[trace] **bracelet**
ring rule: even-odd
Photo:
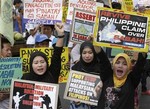
[[[65,35],[61,36],[56,36],[59,38],[64,38]]]

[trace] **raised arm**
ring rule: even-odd
[[[57,83],[58,83],[59,76],[61,68],[61,56],[63,47],[64,33],[64,25],[61,23],[57,23],[56,25],[55,23],[55,28],[58,34],[58,39],[56,43],[56,46],[54,48],[54,52],[52,56],[50,68],[50,72],[53,76],[56,84]]]
[[[95,46],[95,51],[96,51],[99,62],[100,72],[101,70],[100,75],[100,76],[103,82],[109,78],[110,75],[111,77],[113,73],[112,69],[111,64],[106,54],[100,46]]]
[[[64,33],[64,24],[62,23],[56,23],[55,26],[55,28],[58,34],[58,39],[56,43],[56,47],[63,47]]]

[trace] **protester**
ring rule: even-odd
[[[20,6],[18,9],[19,14],[16,16],[16,19],[17,23],[15,23],[19,25],[15,25],[19,27],[19,31],[18,29],[17,31],[23,34],[25,31],[25,24],[23,20],[23,15],[24,17],[23,13],[24,14],[23,6]]]
[[[70,58],[71,63],[71,67],[72,66],[79,61],[80,57],[80,48],[81,44],[77,43],[73,44],[73,46],[71,50],[70,51],[70,56],[71,60]],[[89,34],[88,41],[94,40],[91,38],[94,36],[90,35]]]
[[[48,59],[44,53],[39,51],[37,51],[31,54],[30,59],[30,73],[27,73],[23,75],[22,79],[35,81],[51,83],[58,83],[58,80],[61,68],[61,55],[63,47],[63,44],[64,28],[62,23],[58,23],[56,24],[55,25],[55,29],[56,29],[60,37],[62,38],[58,38],[58,40],[55,47],[54,48],[54,52],[51,59],[51,63],[49,67],[48,66]],[[61,109],[61,104],[58,98],[58,108],[56,109]]]
[[[135,90],[139,83],[141,78],[141,74],[143,70],[143,65],[145,64],[147,55],[145,54],[147,53],[139,53],[137,62],[136,63],[131,72],[131,62],[130,58],[127,54],[123,53],[118,53],[113,60],[112,67],[111,69],[110,64],[111,63],[105,63],[109,61],[106,61],[106,59],[102,58],[106,55],[101,55],[101,69],[102,73],[100,73],[100,77],[102,78],[103,86],[101,95],[99,99],[98,105],[98,109],[134,109],[134,98]]]
[[[48,37],[51,41],[49,43],[49,47],[52,47],[55,42],[56,44],[57,38],[52,34],[54,34],[54,30],[55,30],[54,25],[49,25],[43,24],[45,25],[41,26],[41,33],[47,35]],[[55,32],[56,32],[57,31],[55,31]],[[56,35],[56,34],[55,33],[55,35]],[[57,33],[57,35],[58,35],[58,34]]]
[[[2,37],[1,40],[1,57],[11,57],[12,55],[12,50],[11,52],[12,48],[11,44],[6,38]]]
[[[34,47],[35,43],[35,39],[36,37],[39,33],[39,31],[40,25],[35,26],[35,24],[27,24],[27,28],[28,26],[27,30],[29,33],[29,37],[27,37],[27,42],[26,40],[27,47]]]
[[[18,26],[17,17],[19,14],[19,7],[23,6],[22,5],[22,1],[20,0],[14,0],[13,3],[13,25],[14,31],[19,31],[19,27],[16,26]]]
[[[149,72],[150,72],[150,67],[149,66],[150,65],[150,60],[148,58],[144,67],[144,74],[142,76],[144,76],[144,77],[142,77],[141,82],[142,83],[142,94],[150,95],[150,90],[147,90],[146,84],[147,84],[146,80],[149,75]],[[150,38],[149,38],[146,40],[146,44],[149,46],[150,46]],[[145,75],[146,74],[146,75]]]
[[[2,37],[1,40],[1,58],[10,57],[12,56],[12,48],[10,43],[6,38]],[[8,109],[9,107],[9,91],[0,91],[0,109]]]
[[[150,59],[148,59],[147,58],[146,63],[144,67],[144,70],[142,74],[141,82],[142,90],[141,89],[142,93],[141,91],[142,95],[150,95],[150,90],[147,89],[147,77],[150,76]]]
[[[100,57],[99,58],[100,54],[99,54],[101,49],[99,48],[101,47],[95,47],[95,49],[91,42],[87,41],[85,42],[83,42],[80,47],[80,57],[79,61],[72,66],[72,70],[80,71],[83,72],[96,75],[100,75],[100,73],[102,73],[100,69],[101,67],[100,63],[99,65]],[[97,107],[93,106],[86,104],[78,102],[71,102],[70,107],[70,109],[97,109],[95,108]],[[103,49],[101,52],[102,53],[104,53]],[[106,57],[104,56],[103,58],[105,59]],[[108,61],[110,60],[105,60]],[[111,68],[111,65],[110,66]]]
[[[42,34],[38,34],[35,39],[35,47],[49,47],[49,43],[51,40],[46,36],[48,35]]]
[[[113,9],[121,9],[122,7],[121,3],[117,2],[114,0],[113,0],[111,4]]]

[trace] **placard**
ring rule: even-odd
[[[26,80],[13,79],[12,82],[10,98],[10,102],[9,109],[57,109],[57,102],[58,98],[59,86],[58,84],[46,83],[42,82],[38,82]]]
[[[90,74],[82,72],[71,70],[69,76],[68,81],[66,86],[64,95],[64,99],[72,100],[73,101],[78,101],[76,102],[80,101],[80,102],[92,105],[97,105],[99,97],[101,93],[102,85],[103,85],[101,79],[99,78],[101,77],[93,74]]]
[[[24,0],[24,22],[29,23],[44,24],[48,24],[52,25],[56,23],[57,22],[61,22],[62,20],[62,0],[41,0],[43,1],[39,0]]]
[[[0,58],[0,91],[8,92],[10,91],[11,83],[12,79],[15,78],[19,78],[17,79],[21,78],[23,73],[22,72],[22,61],[20,57],[8,57],[6,58]]]
[[[148,0],[132,0],[133,2],[133,4],[134,8],[133,6],[134,11],[139,12],[146,14],[150,14],[150,1]]]
[[[72,26],[70,38],[70,41],[77,43],[81,43],[88,40],[88,36],[92,34],[93,34],[95,21],[95,17],[96,17],[95,13],[88,12],[83,10],[77,9],[75,7],[73,15]]]
[[[96,9],[98,6],[103,7],[103,3],[95,2],[91,0],[69,0],[68,9],[67,18],[66,23],[71,24],[72,23],[71,20],[72,22],[73,12],[74,8],[79,8],[77,9],[85,10],[91,12],[96,13]]]
[[[148,16],[141,15],[141,16],[136,13],[130,13],[126,11],[109,9],[107,8],[100,8],[98,7],[96,18],[96,24],[94,30],[94,37],[95,37],[94,41],[94,45],[104,46],[106,47],[123,49],[128,50],[130,50],[142,52],[148,52],[148,47],[145,42],[148,36],[147,37],[148,27],[148,23],[149,19]]]

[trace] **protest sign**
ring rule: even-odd
[[[20,57],[22,58],[23,66],[23,72],[25,73],[29,73],[29,62],[30,56],[33,52],[37,51],[41,51],[41,52],[45,53],[48,58],[49,65],[51,63],[51,59],[53,52],[53,48],[21,48],[20,51]],[[61,57],[61,70],[59,79],[59,83],[66,82],[68,77],[69,71],[69,67],[67,63],[68,63],[69,59],[68,52],[68,48],[66,47],[64,47],[63,50]]]
[[[148,51],[148,47],[145,43],[146,38],[147,40],[148,25],[148,21],[149,21],[148,17],[143,15],[141,16],[136,13],[130,12],[130,13],[126,11],[124,12],[121,11],[123,10],[116,10],[105,8],[98,8],[96,18],[96,24],[94,30],[94,37],[95,37],[94,41],[94,45],[98,45],[107,47],[123,49],[128,50],[138,51],[141,52],[146,52]]]
[[[119,53],[121,53],[125,51],[122,49],[118,49],[112,48],[110,54],[111,52],[110,56],[113,57],[114,57]]]
[[[148,16],[150,18],[150,2],[147,0],[133,0],[133,11],[137,12],[137,14],[142,15],[143,15],[143,14]],[[149,23],[148,28],[148,37],[150,37],[150,21],[149,19],[148,25]]]
[[[52,25],[56,23],[57,22],[61,22],[62,20],[62,0],[24,0],[24,22],[29,23],[45,24],[50,24]]]
[[[122,10],[127,11],[131,11],[132,13],[133,9],[133,0],[122,0]]]
[[[12,2],[12,0],[0,0],[0,34],[1,34],[9,40],[12,45],[14,44],[13,29],[13,20],[12,17],[13,19],[12,14],[12,8],[9,7],[13,7]],[[9,30],[7,29],[9,26]]]
[[[91,12],[96,13],[96,9],[98,6],[103,7],[103,3],[93,2],[95,1],[83,0],[69,0],[68,9],[67,18],[66,23],[71,24],[72,22],[71,23],[72,19],[73,13],[74,8],[79,8],[77,9],[85,10]]]
[[[9,91],[11,84],[12,77],[13,78],[21,78],[22,76],[22,62],[20,57],[10,57],[6,58],[0,58],[0,64],[1,62],[0,67],[0,91],[7,91],[5,92]]]
[[[88,104],[93,105],[97,105],[99,97],[100,96],[102,87],[102,82],[100,78],[101,77],[93,74],[89,74],[77,71],[71,70],[69,76],[67,84],[65,89],[64,98],[70,100],[74,101],[78,101]],[[99,88],[97,87],[101,87],[101,88]]]
[[[111,51],[111,55],[110,53],[111,57],[115,57],[118,53],[126,53],[130,58],[131,59],[137,60],[138,56],[138,52],[128,50],[118,49],[112,48]]]
[[[78,9],[75,8],[74,10],[72,24],[71,34],[70,41],[78,43],[81,43],[88,40],[88,36],[92,34],[93,34],[94,27],[95,21],[95,17],[96,17],[95,13],[93,13],[85,11]]]
[[[140,12],[146,14],[150,14],[150,1],[148,0],[133,0],[133,10],[137,12]]]
[[[37,82],[26,80],[13,79],[12,82],[11,88],[10,101],[9,109],[42,109],[57,109],[58,94],[59,90],[59,85],[57,84],[47,83],[41,82]]]

